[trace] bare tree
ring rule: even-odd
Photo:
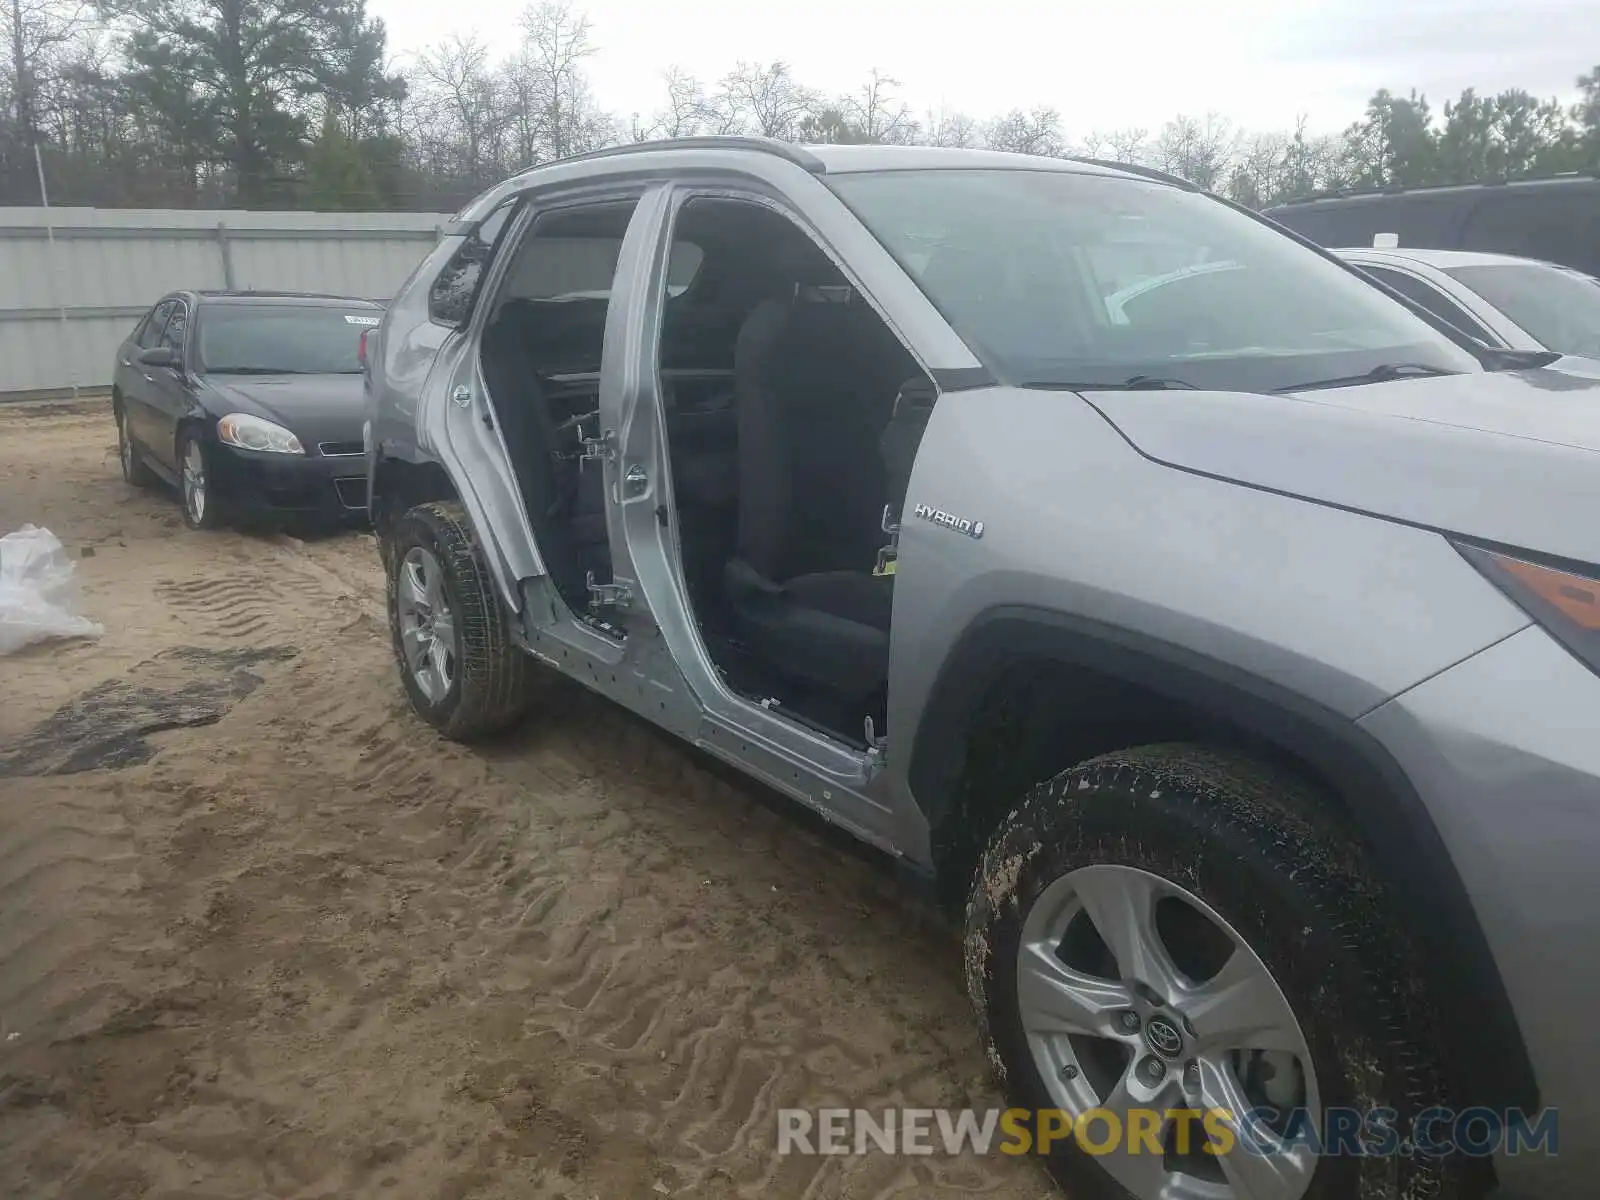
[[[985,131],[984,140],[988,148],[1042,156],[1060,156],[1065,152],[1066,144],[1060,128],[1059,111],[1049,107],[1037,107],[1030,111],[1015,110],[991,122]]]
[[[650,138],[675,138],[691,136],[704,132],[707,126],[716,124],[710,117],[711,103],[698,79],[678,66],[671,66],[663,74],[666,95],[665,102],[647,125],[641,125],[635,118],[636,141]]]
[[[1235,160],[1226,180],[1226,191],[1230,198],[1249,207],[1260,208],[1287,194],[1289,138],[1282,134],[1259,134],[1244,138],[1239,144]]]
[[[899,98],[900,81],[886,76],[874,67],[868,80],[856,94],[845,99],[842,108],[845,119],[855,127],[863,141],[886,144],[908,144],[916,139],[917,126],[906,103]]]
[[[532,160],[536,141],[549,157],[557,158],[593,148],[615,133],[613,120],[598,110],[583,63],[596,52],[587,17],[574,10],[569,0],[541,0],[523,13],[524,39],[521,57],[512,64],[511,73],[522,123],[522,150]]]
[[[1225,178],[1234,158],[1239,136],[1229,121],[1213,113],[1202,119],[1181,115],[1168,122],[1158,136],[1154,150],[1155,165],[1209,190],[1217,188]]]
[[[803,121],[818,105],[816,95],[795,80],[788,65],[780,61],[764,66],[741,61],[722,82],[714,105],[716,132],[751,130],[763,136],[794,141]]]
[[[1146,146],[1148,131],[1140,126],[1110,131],[1105,138],[1109,152],[1108,157],[1115,161],[1128,164],[1139,164],[1143,162],[1147,154]]]
[[[58,56],[85,29],[92,11],[88,2],[69,0],[0,0],[0,16],[3,16],[10,70],[10,102],[26,156],[31,156],[40,139],[54,79]]]
[[[981,140],[981,133],[977,121],[967,114],[940,107],[937,111],[929,110],[924,124],[923,137],[925,144],[938,147],[967,148],[977,146]]]
[[[491,67],[488,47],[474,37],[457,36],[418,56],[414,75],[420,100],[429,118],[425,133],[439,144],[434,148],[442,156],[458,157],[457,167],[469,180],[477,181],[497,156],[493,152],[505,119],[498,82]]]

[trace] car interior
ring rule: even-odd
[[[908,351],[818,245],[787,217],[759,202],[700,196],[685,203],[676,220],[658,353],[681,556],[691,603],[711,658],[734,690],[854,745],[885,731],[894,529],[935,391]],[[545,563],[560,594],[575,614],[597,620],[588,585],[611,579],[600,462],[584,460],[584,437],[596,437],[600,364],[611,280],[631,203],[544,213],[516,248],[484,333],[481,365]]]

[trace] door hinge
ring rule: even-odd
[[[589,603],[591,610],[606,608],[626,609],[630,606],[633,598],[630,586],[626,581],[615,580],[609,583],[601,584],[596,582],[595,575],[592,570],[587,573],[586,587],[590,597]]]
[[[603,430],[597,438],[591,438],[580,435],[581,452],[578,457],[580,471],[586,462],[595,461],[604,463],[614,461],[616,454],[616,436],[613,430]]]

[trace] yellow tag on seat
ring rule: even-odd
[[[896,560],[890,559],[885,563],[881,563],[874,566],[873,575],[879,577],[896,574]]]

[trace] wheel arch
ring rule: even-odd
[[[1364,843],[1417,947],[1439,1015],[1455,1087],[1465,1102],[1537,1110],[1538,1086],[1508,995],[1463,883],[1423,801],[1399,765],[1378,740],[1347,718],[1271,681],[1174,645],[1102,623],[1042,609],[1006,606],[984,612],[964,631],[938,672],[914,734],[907,771],[908,788],[929,827],[938,892],[947,902],[964,898],[978,854],[995,826],[1032,784],[1097,754],[1155,741],[1192,740],[1238,747],[1311,777],[1331,799],[1330,814]]]
[[[383,546],[398,520],[417,505],[437,501],[460,501],[460,495],[444,466],[435,460],[422,456],[408,458],[379,452],[374,457],[369,484],[369,514],[374,532]]]
[[[173,446],[174,462],[180,458],[178,452],[186,436],[192,435],[204,445],[207,440],[206,434],[208,421],[207,415],[196,411],[189,411],[177,420],[173,433]]]

